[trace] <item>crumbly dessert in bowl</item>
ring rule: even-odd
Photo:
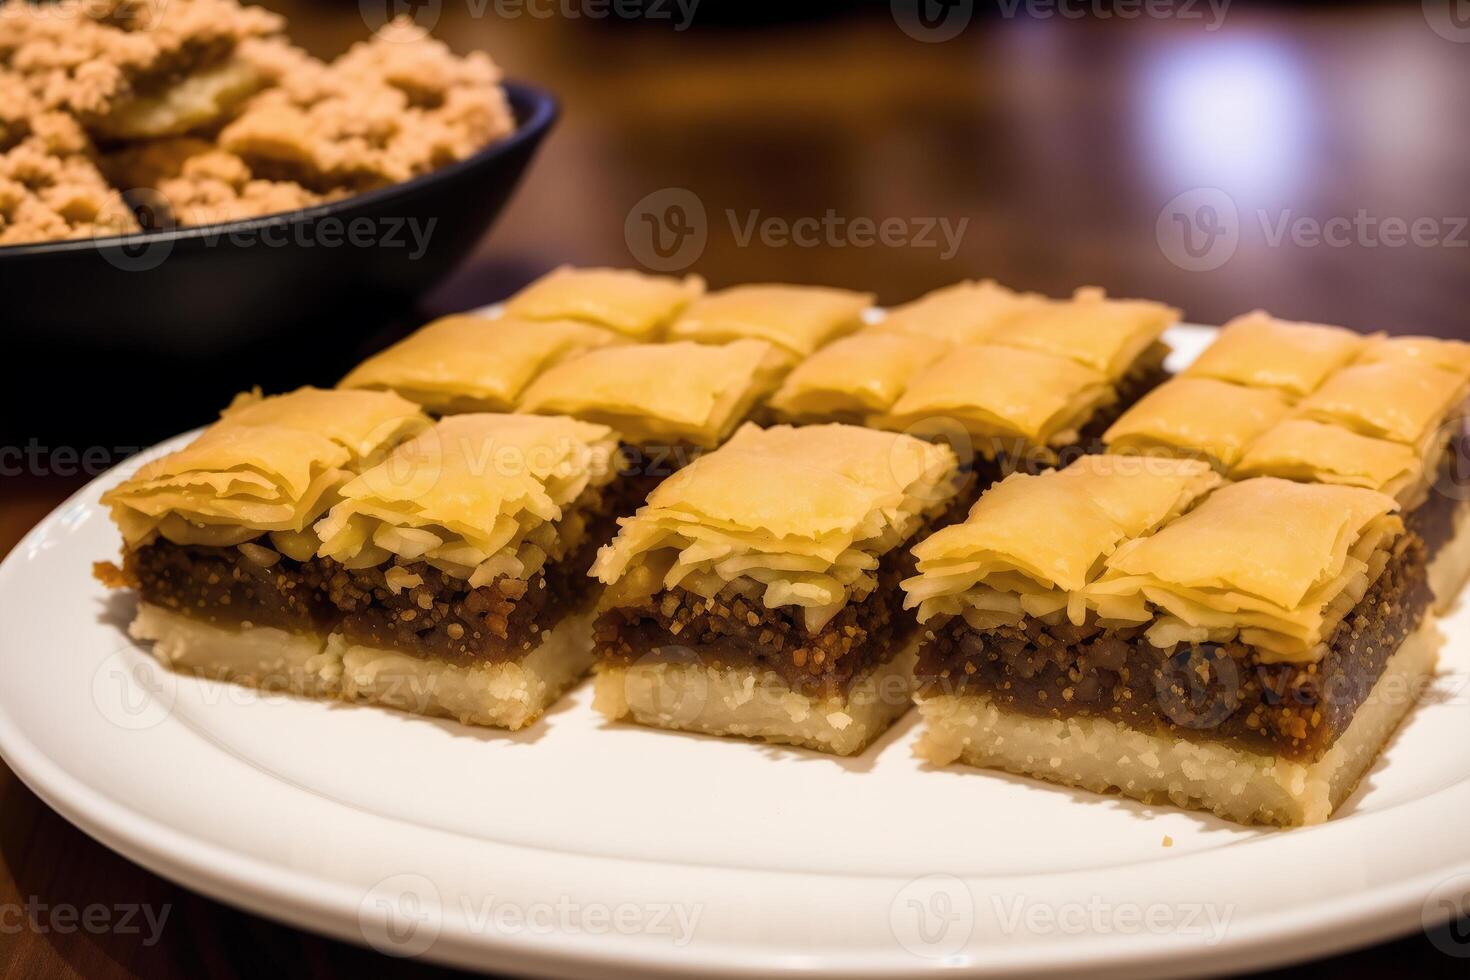
[[[515,129],[496,65],[482,51],[459,57],[402,19],[328,63],[290,45],[280,15],[230,0],[174,0],[162,5],[123,0],[43,5],[4,0],[0,13],[0,246],[141,231],[129,204],[140,204],[148,228],[205,225],[295,210],[408,180],[469,156]]]

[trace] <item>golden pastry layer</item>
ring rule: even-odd
[[[562,266],[530,284],[506,302],[506,315],[532,320],[572,319],[611,329],[634,340],[645,341],[660,339],[668,326],[688,305],[704,293],[704,282],[697,276],[689,276],[681,280],[670,277],[648,275],[630,270]]]
[[[234,545],[269,534],[275,548],[301,560],[317,551],[311,524],[335,501],[337,493],[359,471],[380,461],[394,446],[428,427],[429,421],[415,405],[391,393],[332,391],[304,388],[293,393],[263,398],[257,393],[239,396],[214,425],[183,449],[144,465],[132,478],[102,496],[130,549],[139,547],[159,536],[177,544]]]
[[[763,608],[800,607],[807,631],[818,631],[850,601],[867,595],[877,583],[873,574],[882,556],[912,535],[931,516],[946,506],[958,490],[957,459],[947,447],[900,435],[841,425],[760,428],[747,424],[723,448],[703,456],[662,483],[597,558],[593,574],[612,587],[608,602],[677,587],[712,598],[734,582]]]

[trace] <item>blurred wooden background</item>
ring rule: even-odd
[[[425,0],[437,34],[460,50],[487,49],[512,77],[544,84],[562,97],[565,115],[510,209],[470,262],[412,315],[360,327],[362,354],[428,316],[494,300],[558,263],[629,265],[664,262],[646,238],[649,226],[687,231],[676,259],[717,286],[764,279],[870,288],[889,304],[961,278],[983,276],[1060,296],[1081,283],[1176,303],[1196,322],[1217,322],[1252,307],[1359,328],[1470,337],[1465,304],[1470,265],[1470,24],[1439,18],[1416,2],[1312,8],[1227,4],[1222,22],[1204,2],[1191,19],[1003,17],[1003,3],[959,4],[972,18],[949,40],[907,34],[888,3],[801,3],[770,19],[739,3],[699,0],[686,30],[677,3],[659,1],[672,17],[636,22],[525,13],[595,9],[575,0],[533,0],[525,6],[489,0]],[[410,972],[414,967],[272,925],[190,894],[134,867],[73,830],[0,767],[0,903],[148,902],[173,908],[159,945],[125,935],[0,933],[2,976],[241,976],[268,971],[304,976]],[[0,554],[88,476],[42,449],[41,463],[9,467],[0,478]],[[378,0],[274,0],[300,43],[326,57],[365,35]],[[1444,975],[1463,965],[1418,936],[1319,965],[1311,972],[1371,976],[1392,968]],[[768,220],[802,231],[825,222],[813,242],[743,241],[746,227]],[[889,229],[888,243],[860,244],[851,232],[865,223]]]

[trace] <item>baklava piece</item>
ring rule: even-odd
[[[594,706],[608,718],[691,732],[749,737],[847,755],[861,751],[908,707],[917,624],[903,609],[898,583],[910,571],[909,546],[946,518],[963,484],[951,449],[906,436],[841,425],[760,428],[747,424],[722,448],[702,457],[660,485],[597,558],[593,572],[607,585],[596,624],[597,673]]]
[[[443,317],[355,367],[339,384],[339,388],[392,390],[438,415],[472,412],[510,412],[530,380],[564,359],[619,341],[617,333],[576,321],[560,320],[533,322],[506,317],[491,319],[466,314]]]
[[[391,448],[430,425],[416,406],[391,393],[302,390],[276,397],[243,396],[188,447],[145,465],[131,478],[102,497],[124,537],[122,566],[99,565],[98,576],[109,585],[134,588],[141,602],[129,632],[135,639],[153,641],[153,655],[172,668],[269,689],[321,696],[335,696],[340,684],[341,660],[326,651],[326,639],[337,618],[328,596],[326,569],[316,558],[319,541],[311,528],[359,470],[376,464]]]
[[[621,513],[629,513],[659,481],[704,452],[723,443],[776,383],[784,361],[770,345],[761,340],[741,340],[721,345],[707,345],[684,341],[655,344],[628,344],[601,348],[561,362],[541,374],[521,395],[518,411],[566,415],[611,426],[623,439],[624,474],[618,485],[618,495],[633,503]]]
[[[871,330],[881,333],[899,333],[936,340],[952,345],[978,343],[1019,316],[1043,303],[1044,299],[1037,294],[1015,292],[989,279],[978,282],[966,281],[935,290],[915,300],[889,310]]]
[[[1430,562],[1429,580],[1440,612],[1452,602],[1470,575],[1470,467],[1464,466],[1467,388],[1470,384],[1470,344],[1419,337],[1363,337],[1341,328],[1279,320],[1257,311],[1228,323],[1217,340],[1181,376],[1163,385],[1110,427],[1104,438],[1113,452],[1148,453],[1207,459],[1231,478],[1265,476],[1377,490],[1398,500],[1408,530],[1422,539]]]
[[[1182,376],[1169,380],[1149,393],[1108,428],[1102,437],[1111,451],[1127,454],[1168,455],[1204,459],[1225,473],[1238,461],[1250,443],[1288,415],[1293,405],[1289,398],[1276,389],[1247,387],[1206,377]]]
[[[1108,298],[1099,287],[1082,287],[1068,300],[1039,303],[989,333],[988,342],[1023,348],[1069,358],[1104,374],[1111,384],[1125,391],[1124,400],[1137,400],[1140,390],[1127,397],[1129,387],[1152,387],[1162,380],[1162,365],[1168,350],[1161,339],[1165,331],[1180,320],[1180,310],[1149,300]]]
[[[905,333],[867,331],[837,340],[797,365],[767,403],[779,418],[799,423],[828,422],[863,424],[868,417],[888,412],[901,396],[912,378],[951,349],[951,344],[937,338]]]
[[[1329,374],[1351,361],[1367,343],[1364,338],[1342,327],[1280,320],[1260,310],[1236,318],[1225,325],[1215,341],[1183,372],[1184,376],[1209,378],[1254,388],[1275,389],[1290,397],[1301,397],[1316,389]]]
[[[1107,299],[1099,289],[1083,289],[1067,302],[1016,296],[991,283],[952,287],[942,306],[958,306],[968,290],[987,298],[992,311],[980,327],[919,330],[916,323],[929,322],[914,312],[899,314],[817,352],[797,367],[770,404],[775,414],[795,422],[860,421],[871,426],[964,443],[989,471],[1034,470],[1087,450],[1122,409],[1131,405],[1164,378],[1162,333],[1178,318],[1177,310],[1147,301]]]
[[[855,331],[863,325],[862,315],[876,299],[873,294],[824,287],[781,285],[745,285],[726,289],[697,299],[669,330],[670,339],[714,343],[750,338],[769,342],[793,365],[836,338]]]
[[[645,341],[660,340],[670,323],[704,292],[704,280],[692,275],[681,280],[670,277],[646,275],[632,270],[562,266],[532,283],[506,302],[506,315],[532,320],[571,319],[610,329],[631,339]]]
[[[917,752],[930,761],[998,768],[1085,789],[1198,808],[1238,822],[1295,825],[1323,822],[1355,788],[1434,671],[1440,638],[1433,621],[1422,542],[1404,531],[1392,498],[1372,490],[1261,477],[1213,488],[1219,479],[1200,461],[1112,456],[1083,458],[1071,468],[1034,477],[1013,476],[982,497],[965,524],[940,532],[916,549],[919,574],[904,584],[927,629],[919,666],[921,711],[928,723]]]
[[[615,473],[616,438],[609,428],[566,418],[467,413],[444,419],[339,490],[341,499],[318,525],[325,594],[339,618],[326,650],[342,664],[342,697],[472,724],[517,729],[529,724],[585,673],[592,660],[590,619],[594,584],[587,574],[596,546],[610,537],[614,527],[603,490]]]

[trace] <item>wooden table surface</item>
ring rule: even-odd
[[[873,289],[888,304],[964,277],[992,276],[1013,286],[1061,294],[1083,283],[1172,302],[1203,323],[1255,308],[1355,327],[1470,337],[1466,299],[1470,252],[1470,34],[1410,3],[1327,12],[1229,9],[1219,25],[1203,3],[1203,19],[1002,18],[984,3],[954,39],[911,38],[883,2],[761,25],[740,22],[738,4],[705,0],[688,28],[579,18],[471,16],[497,5],[441,3],[435,32],[461,49],[489,49],[513,77],[542,82],[565,100],[565,117],[503,220],[464,268],[425,302],[422,316],[493,300],[557,262],[629,265],[681,261],[716,285],[776,279]],[[315,976],[416,973],[425,969],[272,924],[194,895],[139,869],[72,829],[0,766],[0,964],[4,977],[248,975],[268,971]],[[80,456],[85,447],[0,446],[0,553],[122,447]],[[1420,935],[1311,966],[1313,972],[1366,976],[1396,970],[1463,976],[1463,965]],[[270,3],[291,15],[298,40],[326,55],[365,33],[356,4]],[[65,929],[71,915],[93,904],[146,906],[163,919],[156,942],[147,931]],[[384,324],[363,324],[363,345],[380,342]],[[651,248],[650,227],[664,231],[663,254]]]

